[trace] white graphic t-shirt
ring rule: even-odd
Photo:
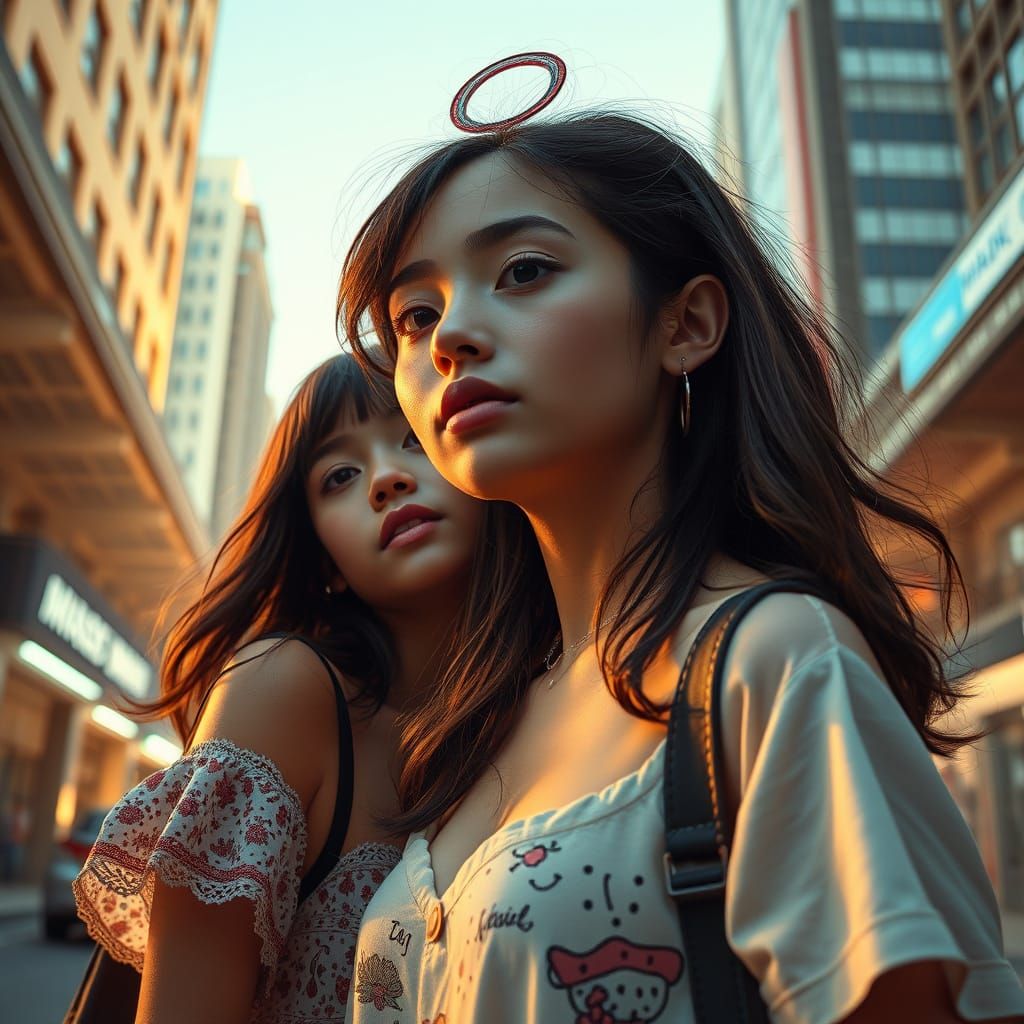
[[[1024,990],[1003,955],[997,906],[974,842],[919,736],[890,691],[862,635],[845,615],[814,597],[782,593],[765,599],[739,627],[728,655],[723,703],[723,736],[729,786],[741,800],[729,868],[725,916],[729,942],[758,981],[772,1019],[787,1024],[827,1024],[849,1015],[879,975],[907,961],[941,960],[959,1015],[973,1022],[1024,1013]],[[693,1021],[691,981],[676,908],[664,885],[663,785],[664,743],[637,770],[597,793],[502,827],[470,855],[444,893],[436,893],[427,838],[410,837],[401,861],[370,902],[360,928],[348,1018],[358,1024],[606,1024]]]

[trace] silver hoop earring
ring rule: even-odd
[[[689,377],[685,369],[685,356],[681,361],[681,369],[683,381],[682,394],[680,404],[680,417],[682,432],[684,438],[688,435],[691,421],[691,397]]]
[[[327,596],[332,596],[333,592],[330,584],[325,584],[324,591]]]

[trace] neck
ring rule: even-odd
[[[577,458],[569,486],[547,487],[525,511],[535,531],[556,600],[565,650],[598,626],[598,609],[609,580],[627,549],[648,531],[662,511],[662,487],[645,485],[657,471],[657,458],[637,459],[632,467],[601,456],[590,471]],[[620,595],[614,595],[606,615],[614,616]]]

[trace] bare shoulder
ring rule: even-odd
[[[333,687],[326,668],[315,653],[299,640],[264,639],[252,642],[239,650],[216,684],[200,720],[194,744],[214,737],[227,739],[238,746],[258,753],[273,761],[307,806],[321,783],[325,766],[333,757],[337,731]]]

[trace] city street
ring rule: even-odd
[[[42,938],[40,921],[30,918],[0,922],[0,1024],[60,1024],[89,958],[91,947],[85,938],[84,929],[79,936],[67,942],[49,942]]]

